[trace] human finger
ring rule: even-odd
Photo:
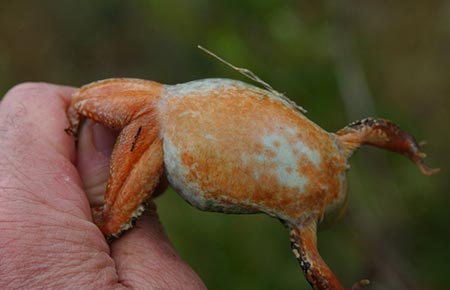
[[[151,286],[155,289],[170,289],[197,290],[206,289],[206,287],[201,279],[183,259],[178,254],[170,242],[156,213],[156,207],[152,201],[149,207],[145,213],[138,221],[134,229],[126,233],[120,238],[113,242],[111,254],[115,261],[119,277],[123,284],[132,288],[143,289],[147,289]]]
[[[63,211],[71,211],[79,216],[89,216],[86,200],[80,193],[80,182],[77,171],[73,164],[75,159],[75,149],[73,138],[65,133],[64,129],[68,126],[66,111],[73,88],[42,83],[25,83],[12,88],[5,96],[0,104],[0,128],[1,164],[5,169],[5,173],[2,177],[8,179],[8,186],[12,188],[25,189],[17,193],[21,195],[33,192],[41,192],[36,201],[41,202]],[[61,186],[65,193],[63,196],[60,192],[46,190],[55,185]]]
[[[68,125],[66,111],[73,88],[40,83],[29,83],[17,86],[10,90],[0,104],[0,239],[1,273],[0,288],[62,288],[66,287],[81,288],[117,284],[117,278],[113,260],[108,256],[109,248],[101,237],[101,233],[88,219],[90,215],[89,204],[81,188],[81,182],[74,164],[75,150],[73,139],[63,131]]]

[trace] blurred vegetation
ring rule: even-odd
[[[421,139],[428,139],[427,151],[430,165],[443,168],[441,173],[431,177],[422,176],[412,163],[397,155],[368,148],[361,149],[351,160],[352,168],[349,172],[349,210],[345,218],[330,229],[319,233],[319,248],[324,258],[346,286],[362,278],[371,278],[371,289],[447,289],[450,284],[450,180],[448,172],[450,136],[450,1],[303,1],[246,0],[86,1],[25,1],[0,1],[0,87],[2,94],[15,84],[27,81],[41,81],[78,86],[99,79],[122,76],[150,79],[166,83],[177,83],[201,78],[222,77],[244,79],[240,75],[198,50],[199,43],[240,67],[247,67],[308,110],[307,116],[329,131],[335,131],[354,119],[370,115],[392,119]],[[201,212],[191,207],[171,191],[156,199],[161,218],[176,248],[205,281],[210,289],[310,289],[290,251],[287,232],[277,221],[262,215],[238,216]]]

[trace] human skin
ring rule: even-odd
[[[0,289],[52,289],[68,287],[76,289],[205,289],[204,284],[188,265],[180,258],[171,245],[158,219],[155,206],[151,206],[143,218],[139,219],[134,230],[126,233],[123,237],[108,244],[101,232],[92,221],[90,205],[102,202],[104,189],[108,175],[109,157],[115,138],[115,133],[97,124],[85,122],[80,133],[77,149],[72,138],[63,131],[68,125],[66,114],[73,88],[42,83],[24,83],[13,88],[5,95],[0,104]]]

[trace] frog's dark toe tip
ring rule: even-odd
[[[364,288],[366,286],[370,284],[370,281],[368,279],[364,279],[362,280],[361,280],[357,282],[350,288],[347,290],[360,290]]]

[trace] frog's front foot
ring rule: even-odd
[[[312,218],[298,225],[287,225],[290,230],[291,242],[292,250],[300,265],[304,273],[306,278],[314,290],[345,290],[334,274],[321,257],[317,249],[316,236],[316,220]],[[359,290],[370,283],[368,280],[361,280],[353,285],[347,290]]]

